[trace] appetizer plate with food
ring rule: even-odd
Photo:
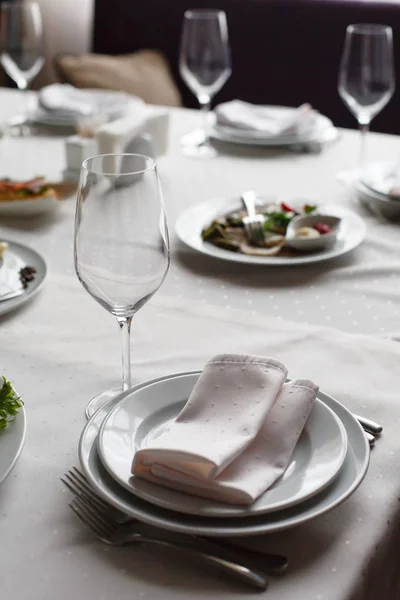
[[[0,315],[5,314],[17,308],[32,298],[38,292],[42,289],[47,273],[47,266],[45,261],[41,255],[31,248],[15,242],[0,239]]]
[[[47,183],[44,177],[38,177],[33,179],[25,181],[17,181],[5,178],[0,181],[0,216],[7,216],[30,217],[35,216],[54,211],[60,205],[58,193],[51,184]]]
[[[1,411],[0,426],[0,483],[5,479],[12,469],[21,454],[24,445],[26,432],[26,420],[25,411],[21,400],[16,393],[9,382],[4,377],[0,376],[0,407]]]
[[[243,209],[239,199],[219,198],[211,200],[187,209],[176,221],[176,232],[180,240],[193,249],[211,257],[238,263],[267,265],[272,266],[291,266],[315,263],[335,258],[353,250],[365,239],[366,227],[361,217],[346,208],[335,205],[316,205],[306,201],[283,202],[267,201],[259,197],[257,203],[257,212],[263,216],[263,241],[256,245],[247,236],[242,220],[247,214]]]

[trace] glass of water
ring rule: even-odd
[[[192,92],[196,95],[204,115],[204,130],[194,143],[184,147],[185,154],[206,157],[213,156],[215,151],[209,142],[209,115],[212,98],[225,84],[231,73],[231,64],[227,25],[225,12],[220,10],[187,10],[184,15],[180,54],[180,72],[183,79]]]

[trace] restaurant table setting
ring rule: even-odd
[[[366,133],[370,122],[393,94],[392,29],[376,25],[351,26],[347,29],[339,79],[339,93],[361,125],[361,153],[359,133],[342,131],[307,102],[297,107],[256,106],[236,99],[211,109],[211,100],[232,74],[225,12],[188,10],[184,16],[180,53],[180,73],[204,110],[204,127],[198,136],[198,112],[181,109],[148,108],[140,99],[102,90],[78,90],[63,84],[50,85],[37,94],[37,110],[28,117],[49,127],[75,127],[76,136],[5,136],[0,145],[3,175],[0,204],[0,508],[3,594],[16,600],[84,598],[151,598],[253,596],[255,589],[279,600],[303,596],[317,600],[391,600],[399,594],[396,551],[400,532],[400,510],[397,459],[400,452],[397,366],[400,360],[398,341],[400,256],[397,227],[370,203],[378,198],[389,208],[398,203],[397,138],[369,134],[371,160],[366,161]],[[358,50],[366,41],[375,51],[362,59],[371,65],[371,87],[381,72],[374,61],[377,54],[389,59],[380,96],[361,97]],[[12,114],[18,93],[10,90],[0,94],[5,122]],[[122,365],[118,366],[117,325],[121,335]],[[228,142],[226,151],[211,140]]]

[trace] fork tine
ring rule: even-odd
[[[97,498],[93,492],[88,487],[84,487],[71,476],[70,472],[67,472],[64,476],[60,478],[62,482],[66,485],[69,490],[79,497],[85,497],[87,501],[95,505],[100,511],[105,512],[107,508],[101,500]]]
[[[92,488],[85,477],[75,466],[67,472],[66,476],[69,476],[70,481],[72,480],[78,489],[87,496],[91,498],[99,507],[103,507],[105,511],[109,505],[97,495]]]
[[[118,522],[113,519],[109,517],[105,517],[104,513],[99,511],[92,505],[88,503],[85,498],[80,497],[76,497],[75,500],[76,505],[78,505],[89,515],[94,519],[98,521],[102,525],[110,530],[110,532],[115,530],[119,526]]]
[[[110,542],[110,536],[111,534],[107,527],[104,526],[98,519],[94,518],[91,514],[87,512],[86,507],[80,504],[74,499],[69,505],[73,511],[87,527],[89,527],[97,536],[106,541]]]

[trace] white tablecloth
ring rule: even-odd
[[[396,557],[400,518],[398,459],[400,451],[397,367],[400,363],[400,345],[378,338],[398,332],[398,283],[400,259],[397,227],[368,217],[369,238],[357,252],[334,263],[300,269],[243,268],[212,261],[184,249],[172,234],[172,267],[162,291],[135,317],[132,329],[132,363],[135,382],[177,371],[202,367],[207,357],[219,351],[271,354],[287,363],[291,377],[310,377],[353,410],[382,422],[386,432],[374,449],[368,476],[353,497],[335,511],[295,530],[250,540],[246,543],[289,554],[292,567],[284,577],[273,579],[268,595],[273,600],[291,600],[298,597],[320,600],[392,600],[400,595]],[[148,547],[111,549],[95,541],[68,509],[69,494],[58,479],[77,459],[77,441],[84,422],[83,408],[93,394],[117,383],[120,369],[118,329],[112,317],[91,299],[76,280],[72,263],[73,200],[66,200],[56,216],[37,222],[0,222],[0,236],[31,244],[46,257],[51,271],[42,294],[20,310],[0,318],[0,372],[10,378],[24,398],[28,419],[28,436],[23,455],[9,478],[0,486],[1,580],[3,596],[14,600],[95,599],[102,600],[193,598],[251,597],[255,594],[218,575],[172,552],[167,555]],[[170,153],[159,161],[171,226],[183,208],[214,196],[233,196],[250,187],[277,193],[282,200],[298,196],[348,205],[347,195],[333,174],[356,161],[357,139],[355,132],[343,132],[342,139],[319,156],[284,154],[276,156],[248,149],[245,157],[226,154],[209,163],[182,158],[178,138],[196,125],[197,112],[173,111]],[[0,160],[3,176],[20,177],[42,174],[50,176],[63,169],[63,143],[56,138],[8,140],[0,144]],[[371,135],[370,154],[390,155],[397,151],[397,137]],[[1,93],[0,106],[3,115],[13,110],[14,93]]]

